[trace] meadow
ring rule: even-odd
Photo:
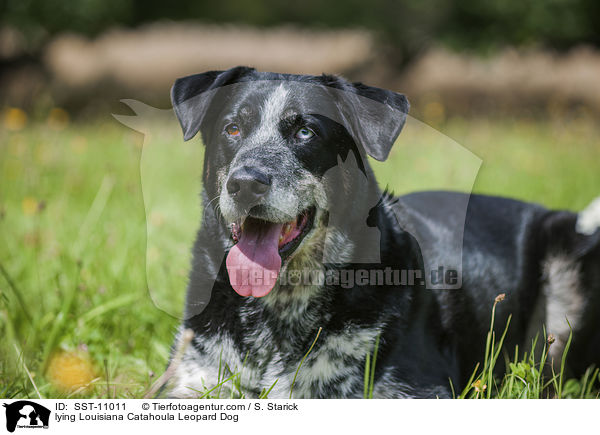
[[[154,134],[151,142],[109,116],[87,123],[71,122],[66,112],[55,108],[40,120],[31,121],[16,108],[2,112],[0,137],[0,337],[0,397],[68,397],[141,398],[166,367],[173,335],[183,303],[190,248],[200,216],[199,208],[192,211],[175,206],[188,198],[197,203],[202,147],[198,140],[182,145],[180,135],[172,133],[172,125],[165,127],[166,134]],[[373,162],[380,183],[399,193],[434,188],[469,190],[519,198],[552,207],[579,210],[600,194],[600,128],[590,119],[574,117],[566,119],[464,119],[432,120],[436,130],[412,119],[385,163]],[[538,358],[515,356],[509,376],[514,384],[501,388],[501,380],[475,377],[466,397],[540,397]],[[586,379],[562,382],[565,397],[595,397],[597,372],[590,371]],[[489,356],[481,355],[482,368],[487,367],[498,350],[496,346]]]

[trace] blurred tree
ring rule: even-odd
[[[39,42],[56,33],[67,31],[91,35],[96,34],[111,26],[122,23],[131,23],[136,22],[132,0],[80,0],[76,1],[60,0],[0,0],[0,25],[8,25],[21,31],[31,43]]]
[[[600,44],[600,38],[596,22],[600,14],[600,2],[596,0],[450,0],[372,0],[367,3],[362,0],[305,0],[301,2],[285,2],[278,0],[237,0],[223,1],[203,0],[182,0],[176,3],[156,0],[0,0],[0,27],[8,25],[21,31],[33,47],[38,47],[53,34],[68,31],[94,35],[114,25],[134,26],[147,22],[165,19],[272,26],[287,23],[316,28],[363,27],[373,30],[380,37],[382,49],[394,64],[401,67],[434,41],[462,49],[489,50],[506,45],[537,44],[559,49],[566,49],[578,43]]]
[[[596,0],[488,0],[483,2],[475,1],[454,1],[453,6],[438,35],[442,41],[456,48],[467,48],[485,51],[507,45],[539,44],[558,49],[567,49],[579,43],[600,45],[600,35],[597,21],[600,16],[600,3]]]

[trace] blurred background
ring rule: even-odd
[[[450,147],[470,150],[483,161],[473,187],[478,192],[514,197],[558,208],[580,210],[600,193],[600,2],[593,0],[370,0],[307,0],[297,3],[272,0],[195,1],[121,0],[0,0],[0,337],[0,397],[142,397],[166,366],[174,333],[183,304],[191,244],[200,212],[172,204],[197,202],[203,149],[196,140],[183,144],[174,117],[167,110],[151,141],[112,118],[113,113],[132,115],[120,99],[135,99],[161,109],[170,109],[169,92],[174,79],[188,74],[243,65],[279,72],[319,74],[326,72],[405,93],[412,104],[410,120],[386,163],[373,164],[379,181],[397,193],[472,185],[470,174],[453,165]],[[156,191],[163,208],[149,209],[148,186]]]
[[[184,0],[175,4],[153,0],[87,0],[74,3],[62,0],[1,0],[0,5],[0,102],[26,110],[27,114],[57,106],[79,116],[113,105],[121,98],[135,98],[167,107],[169,86],[176,77],[211,69],[222,69],[237,65],[249,65],[264,70],[319,74],[323,72],[341,74],[350,79],[405,92],[413,101],[416,113],[430,112],[433,118],[477,113],[552,114],[576,111],[600,112],[600,33],[597,26],[600,6],[595,0],[494,0],[483,2],[472,0],[424,0],[322,1],[308,0],[294,5],[276,0],[232,1]]]

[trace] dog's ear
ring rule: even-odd
[[[402,94],[387,90],[369,86],[359,83],[346,84],[333,86],[344,91],[340,109],[352,134],[368,155],[379,161],[384,161],[388,156],[394,143],[404,126],[410,106],[407,98]]]
[[[171,90],[171,99],[175,113],[180,123],[183,133],[185,141],[191,139],[198,133],[211,100],[210,96],[204,99],[200,95],[206,92],[234,83],[247,74],[255,70],[252,68],[239,66],[225,71],[210,71],[177,79],[174,84]]]

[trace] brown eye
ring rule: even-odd
[[[235,124],[229,124],[225,129],[226,133],[231,136],[240,136],[240,131],[239,127]]]

